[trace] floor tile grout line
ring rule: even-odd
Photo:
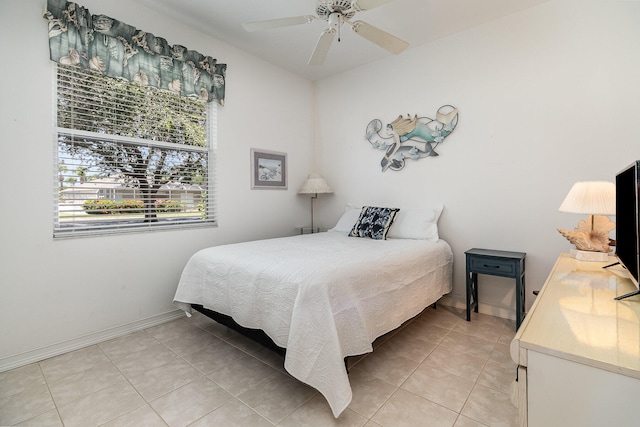
[[[106,353],[102,347],[100,347],[101,350],[105,355],[111,363],[124,379],[132,388],[138,395],[142,400],[145,403],[123,414],[118,415],[114,418],[103,423],[98,426],[99,427],[111,422],[121,417],[131,413],[145,406],[150,407],[160,418],[166,425],[168,425],[164,419],[155,410],[149,403],[135,386],[130,380],[128,376],[123,373],[122,371],[110,357]]]
[[[419,363],[417,367],[413,369],[410,375],[403,381],[401,385],[397,386],[393,393],[391,393],[369,419],[368,421],[375,422],[373,419],[377,413],[381,411],[394,395],[401,389],[405,392],[409,393],[421,399],[425,400],[438,406],[453,412],[456,413],[456,421],[461,414],[462,408],[465,406],[463,405],[459,412],[451,409],[445,406],[405,389],[402,389],[402,385],[409,379],[424,362],[428,357],[427,355],[423,361]],[[442,340],[429,352],[429,354],[433,353],[441,344],[444,339],[449,333],[453,331],[454,328],[451,328],[444,336]],[[455,422],[451,425],[454,426]],[[466,398],[465,401],[466,404]]]
[[[464,409],[469,401],[469,398],[472,396],[473,392],[479,384],[478,383],[483,372],[486,366],[490,359],[490,354],[488,359],[484,362],[482,369],[481,367],[480,372],[478,375],[470,392],[467,396],[459,412],[458,418],[460,416],[461,416]],[[485,424],[480,421],[473,418],[465,415],[465,417],[469,418],[481,424]],[[497,340],[492,350],[495,349],[495,345],[497,345]]]
[[[472,331],[455,330],[462,323],[462,319],[459,318],[456,322],[451,325],[444,326],[444,324],[434,324],[432,325],[448,330],[437,343],[429,341],[435,345],[432,350],[425,356],[403,381],[400,386],[394,386],[395,390],[384,400],[371,416],[367,416],[356,411],[353,411],[369,421],[373,421],[374,416],[388,403],[389,399],[397,393],[402,386],[416,371],[425,361],[429,355],[438,349],[446,348],[447,346],[443,345],[443,341],[454,332],[460,333],[470,336],[475,336]],[[485,358],[479,373],[473,384],[472,392],[468,394],[460,411],[452,411],[457,413],[456,422],[462,416],[462,412],[467,404],[472,393],[479,385],[499,392],[505,394],[503,390],[490,386],[479,383],[482,374],[490,363],[495,363],[499,365],[505,365],[507,364],[491,358],[497,350],[498,345],[505,345],[501,341],[506,336],[506,340],[513,339],[508,336],[513,334],[503,322],[500,333],[495,341],[491,340],[492,346],[487,358]],[[162,341],[145,330],[144,332],[153,338],[155,342],[160,344],[181,360],[186,363],[202,376],[208,379],[227,392],[232,398],[246,406],[254,413],[266,420],[271,424],[277,425],[285,420],[289,416],[297,411],[315,397],[317,393],[312,394],[309,398],[302,402],[288,414],[275,424],[271,421],[263,416],[248,404],[218,383],[206,373],[197,368],[182,355],[171,348],[165,343],[168,339]],[[250,352],[215,334],[198,324],[192,324],[193,327],[206,332],[227,345],[231,346],[258,361],[275,369],[274,366],[264,360],[257,354]],[[130,380],[128,376],[123,373],[113,360],[106,352],[104,348],[98,343],[96,344],[101,352],[132,387],[145,403],[139,407],[148,406],[165,422],[164,420],[150,404],[140,393]],[[393,339],[397,338],[398,334],[415,322],[420,322],[424,324],[432,323],[426,320],[422,322],[423,319],[415,319],[404,325],[397,331],[386,339],[380,346],[380,348],[392,345]],[[38,367],[43,378],[44,378],[48,393],[53,403],[60,421],[62,422],[62,418],[59,410],[59,406],[53,398],[53,394],[50,387],[51,382],[46,379],[42,365],[38,361]],[[200,419],[214,412],[233,400],[231,400],[204,415]],[[370,353],[359,359],[349,369],[356,367]],[[497,329],[497,325],[493,324],[485,324],[483,325]],[[426,399],[431,402],[446,409],[451,410],[445,406]],[[425,399],[424,397],[417,395],[411,391],[405,390],[407,392]],[[138,407],[127,412],[128,413],[139,409]],[[105,389],[102,389],[91,392],[95,393]],[[172,362],[168,362],[160,366],[164,366]],[[473,355],[474,354],[463,351],[464,353]],[[187,384],[191,383],[194,380],[190,380]],[[266,381],[265,377],[261,382]],[[481,423],[479,420],[473,420]],[[184,383],[181,387],[186,386]],[[197,422],[196,419],[193,423]]]
[[[131,413],[145,406],[149,407],[159,418],[165,425],[169,425],[163,417],[156,410],[151,404],[151,401],[147,400],[140,392],[136,386],[132,383],[128,375],[126,375],[117,365],[115,360],[106,353],[99,343],[98,346],[110,362],[123,378],[135,391],[142,400],[145,403],[129,411],[101,424],[101,426],[109,423],[121,417]],[[169,350],[173,353],[178,356],[177,353],[168,347],[166,345],[144,329],[134,332],[135,333],[141,332],[144,333],[154,340],[156,343],[161,345]],[[132,354],[145,352],[145,349],[132,353],[128,352],[127,355],[121,358],[129,357]],[[172,363],[171,361],[150,369],[149,370],[158,368]],[[116,338],[114,339],[119,339],[127,336],[126,334],[125,336]],[[149,371],[148,370],[140,374],[139,374],[141,375]],[[156,398],[157,399],[165,395],[165,394]],[[109,342],[110,340],[105,342]]]
[[[161,343],[178,357],[188,364],[204,377],[213,382],[222,389],[229,393],[233,397],[249,407],[246,403],[241,400],[225,387],[217,382],[213,378],[209,377],[210,373],[205,372],[200,369],[187,360],[181,355],[176,352],[165,344]],[[272,366],[266,363],[260,359],[238,347],[216,336],[205,330],[205,332],[209,333],[216,338],[226,345],[233,347],[242,352],[248,357],[250,357],[265,365],[273,368]],[[255,384],[256,385],[260,384],[265,381],[270,377],[267,377]],[[199,325],[193,325],[203,330]],[[277,368],[276,371],[281,372]],[[169,392],[163,395],[163,396],[169,393]]]
[[[311,394],[308,399],[307,399],[294,408],[280,420],[275,424],[270,420],[258,412],[247,403],[241,399],[240,396],[235,396],[223,387],[220,385],[224,389],[240,402],[249,408],[255,413],[275,426],[276,426],[294,413],[299,409],[305,405],[319,393],[318,391],[314,389],[314,393]],[[223,342],[243,352],[256,360],[281,372],[281,370],[277,369],[258,357],[254,354],[250,353],[243,349],[203,328],[199,325],[194,325],[209,333],[219,339]],[[268,380],[270,376],[260,381],[256,386]],[[291,376],[286,370],[284,373]],[[219,385],[215,380],[210,379]],[[204,374],[208,377],[208,374]],[[360,361],[358,360],[356,364]]]
[[[474,381],[474,383],[471,389],[464,400],[464,402],[461,406],[459,411],[457,413],[456,421],[454,422],[454,426],[455,424],[462,414],[466,405],[467,405],[468,401],[477,385],[481,374],[485,367],[487,362],[489,359],[487,358],[484,363],[482,369],[481,367],[480,372]],[[474,419],[474,421],[476,421],[482,424],[484,424],[479,421]],[[455,328],[451,330],[453,331]],[[465,353],[468,354],[470,353]]]
[[[60,420],[63,425],[65,424],[61,413],[60,408],[78,401],[91,394],[94,394],[105,390],[114,385],[106,385],[80,397],[77,398],[63,404],[59,404],[56,400],[52,391],[49,380],[48,381],[45,374],[44,376],[44,371],[40,365],[41,361],[37,363],[41,370],[51,398],[54,404],[57,413]],[[129,382],[128,379],[119,369],[99,345],[99,343],[97,343],[74,351],[82,350],[94,346],[98,348],[112,366],[119,372],[123,379]],[[92,366],[88,368],[81,370],[51,382],[54,383],[65,380],[70,377],[87,371],[96,367]],[[66,353],[64,354],[74,353],[73,352]],[[138,391],[134,386],[134,390]]]
[[[40,362],[36,362],[46,386],[50,398],[54,406],[54,408],[59,419],[62,420],[58,407],[58,405],[53,397],[50,387],[43,370],[40,364]],[[22,424],[30,420],[38,417],[42,415],[49,411],[45,411],[41,413],[23,420],[18,421],[18,424]],[[16,425],[16,423],[13,424]]]
[[[194,324],[194,326],[211,335],[217,339],[229,345],[251,357],[260,361],[268,365],[267,363],[263,361],[258,357],[254,354],[250,352],[245,349],[240,347],[232,342],[229,341],[200,326],[201,325]],[[232,329],[227,327],[227,328],[231,330]]]
[[[309,398],[302,402],[286,415],[281,419],[273,425],[277,426],[294,413],[299,409],[303,407],[304,406],[320,392],[316,391],[314,388],[315,392],[311,394]],[[271,421],[267,419],[270,423]]]
[[[209,374],[201,370],[184,358],[184,356],[178,353],[170,347],[166,345],[166,340],[158,342],[172,352],[178,357],[194,369],[204,377],[211,381],[227,393],[234,399],[246,406],[253,412],[262,418],[266,420],[275,426],[271,421],[266,418],[245,402],[225,387],[217,382],[209,376]],[[270,366],[260,359],[240,348],[199,326],[200,325],[192,325],[211,335],[226,345],[233,347],[246,354],[246,356],[251,357],[268,366]],[[188,425],[193,424],[205,417],[209,415],[228,403],[227,401],[226,403],[210,411]],[[176,389],[170,391],[154,399],[154,401],[173,392],[191,383],[193,381],[189,381],[189,383],[182,385]],[[255,385],[260,384],[268,379],[270,377],[266,377]],[[143,398],[154,411],[156,410],[151,406],[151,402],[148,402]],[[158,416],[166,423],[159,413]]]
[[[211,378],[204,372],[185,359],[183,355],[180,354],[166,344],[169,339],[162,341],[157,338],[147,331],[143,331],[154,339],[161,345],[198,372],[199,375],[212,382],[229,394],[232,398],[237,399],[231,392]],[[151,400],[147,400],[144,396],[142,396],[132,383],[132,385],[145,402],[158,416],[164,423],[168,425],[167,421],[163,418],[151,404],[152,402],[161,398],[192,383],[194,380],[189,380],[188,382]],[[215,411],[229,402],[224,402],[226,403],[208,412],[201,417],[189,424],[190,426]],[[219,339],[219,338],[199,326],[194,324],[194,326],[206,332]],[[151,369],[155,369],[167,365],[174,362],[166,362],[167,363]],[[219,340],[228,345],[232,345],[221,339]],[[253,408],[249,408],[254,412]]]

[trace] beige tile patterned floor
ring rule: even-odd
[[[476,313],[467,323],[462,311],[440,305],[437,309],[431,307],[399,329],[378,339],[371,354],[349,359],[353,401],[338,419],[334,418],[325,400],[318,392],[287,375],[280,356],[199,314],[174,321],[0,374],[0,426],[169,426],[173,427],[238,426],[361,426],[372,427],[435,426],[516,426],[517,410],[510,401],[510,388],[517,368],[509,356],[509,344],[514,335],[514,322]]]

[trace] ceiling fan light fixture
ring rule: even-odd
[[[341,13],[334,12],[329,16],[328,20],[330,28],[335,29],[337,30],[344,21],[344,15],[340,14]]]

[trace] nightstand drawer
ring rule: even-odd
[[[515,276],[515,267],[516,263],[512,260],[503,260],[492,258],[486,258],[475,256],[470,259],[471,272],[483,274]]]

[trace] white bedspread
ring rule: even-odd
[[[336,231],[212,247],[196,252],[184,268],[173,303],[190,314],[190,303],[200,304],[207,308],[230,316],[242,326],[264,330],[277,345],[286,348],[285,369],[297,379],[316,388],[324,395],[336,418],[349,405],[352,395],[343,357],[371,352],[373,339],[396,328],[452,290],[452,253],[448,243],[405,239],[376,240],[348,237]]]

